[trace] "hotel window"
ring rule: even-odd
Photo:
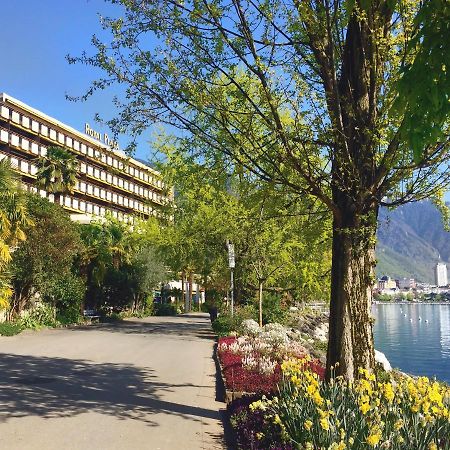
[[[79,201],[77,199],[73,199],[72,206],[75,209],[79,209]]]
[[[71,148],[72,148],[73,142],[72,138],[68,137],[66,139],[66,146],[70,147]]]
[[[44,125],[41,124],[41,128],[40,133],[45,136],[48,136],[48,127]]]
[[[128,167],[129,171],[128,169],[130,175],[134,176],[135,170],[132,166],[130,166]]]
[[[101,170],[100,175],[101,180],[105,181],[106,179],[106,172],[102,171]]]
[[[41,146],[40,149],[40,156],[44,156],[43,157],[47,155],[47,148],[43,146]]]
[[[114,185],[117,185],[118,183],[117,177],[115,176],[113,176],[113,181],[112,181]]]
[[[100,178],[100,170],[97,168],[95,168],[94,171],[94,175],[96,178]]]
[[[32,153],[37,155],[39,152],[39,147],[37,143],[33,142],[31,144],[31,151]]]
[[[101,161],[106,164],[106,159],[107,159],[105,154],[103,152],[101,155]]]
[[[80,186],[79,189],[81,192],[86,192],[86,183],[84,182],[80,182],[79,185]]]
[[[32,175],[36,175],[37,171],[37,167],[33,164],[30,164],[30,172]]]
[[[86,173],[86,164],[82,162],[80,165],[80,172],[85,173]]]
[[[54,194],[50,193],[47,198],[48,198],[49,201],[53,203],[54,203],[55,199],[55,198]],[[33,191],[36,192],[38,191]]]
[[[18,146],[19,146],[19,136],[15,135],[16,134],[11,134],[11,145]]]
[[[12,118],[11,116],[12,121],[16,123],[20,123],[20,117],[19,113],[18,113],[15,111],[12,112]]]
[[[31,127],[33,131],[38,132],[39,132],[39,123],[36,121],[32,120]]]
[[[22,138],[21,141],[21,145],[22,149],[28,151],[29,149],[29,141],[26,139]]]
[[[10,112],[9,108],[5,107],[6,106],[1,106],[1,116],[7,119],[11,118],[10,117]]]
[[[81,150],[80,149],[80,143],[78,141],[74,140],[73,143],[73,148],[77,151]]]
[[[129,183],[126,181],[124,181],[124,188],[125,190],[129,190]]]
[[[135,203],[131,198],[129,201],[129,206],[130,208],[134,208],[135,207]]]
[[[124,199],[124,205],[127,206],[129,205],[129,200],[126,196]]]
[[[87,184],[87,193],[92,195],[93,191],[93,186],[91,184]]]
[[[139,188],[138,185],[134,185],[134,192],[137,194],[139,192]]]
[[[117,168],[118,166],[118,161],[115,159],[113,159],[113,167]]]
[[[101,216],[105,216],[106,212],[105,208],[104,207],[100,207],[100,214]]]
[[[88,156],[93,157],[94,155],[94,151],[92,147],[88,147],[88,151],[87,152]]]
[[[23,116],[22,119],[22,126],[26,128],[29,128],[30,126],[30,119],[27,117]]]
[[[119,178],[118,181],[118,183],[119,187],[123,187],[123,179]]]
[[[107,163],[108,165],[112,165],[112,160],[111,156],[107,156]]]
[[[100,191],[98,187],[95,187],[94,190],[94,194],[96,197],[100,197],[99,196]]]
[[[93,208],[91,207],[93,206],[90,202],[89,204],[88,202],[87,207],[86,209],[88,213],[92,213]]]
[[[10,160],[11,166],[15,168],[18,168],[18,162],[19,162],[17,158],[11,157]]]
[[[124,170],[124,165],[122,161],[119,161],[118,163],[118,167],[120,170]]]
[[[148,174],[145,173],[144,175],[144,179],[147,183],[149,181],[149,177]]]
[[[28,162],[26,162],[22,160],[20,162],[20,170],[25,173],[28,173],[29,171],[29,167]]]
[[[81,144],[81,152],[84,154],[88,153],[87,152],[87,148],[85,144]]]
[[[139,195],[144,196],[144,189],[143,187],[139,187]]]
[[[89,165],[87,167],[87,173],[90,175],[94,174],[93,173],[93,167]]]
[[[79,205],[79,209],[82,211],[85,211],[86,209],[86,203],[84,201],[80,201]]]
[[[113,217],[117,218],[118,216],[118,215],[117,211],[114,210],[112,211]]]
[[[95,149],[94,152],[94,156],[96,159],[100,159],[101,158],[101,154],[99,150]]]
[[[62,144],[64,144],[65,140],[65,135],[61,133],[58,133],[58,142]]]
[[[71,198],[68,196],[66,196],[65,199],[65,206],[70,207],[71,207]]]
[[[52,129],[50,129],[50,133],[49,134],[51,139],[56,140],[56,131]]]
[[[6,143],[9,142],[9,133],[6,131],[2,129],[0,132],[0,137],[1,141],[6,142]]]
[[[123,197],[122,196],[118,196],[118,203],[121,205],[123,205]]]
[[[107,176],[107,181],[110,185],[112,182],[112,175],[108,173]]]
[[[103,199],[107,198],[106,197],[106,193],[104,189],[100,189],[100,197]]]
[[[99,215],[99,207],[100,206],[94,205],[93,212],[94,210],[94,214]]]
[[[115,203],[117,203],[117,194],[113,193],[112,197],[112,201]]]
[[[108,201],[111,201],[112,195],[110,191],[107,191],[106,193],[106,197]]]

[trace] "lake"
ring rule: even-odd
[[[413,303],[411,304],[379,304],[373,305],[373,312],[375,319],[374,330],[375,348],[385,354],[393,367],[398,368],[402,371],[416,375],[424,375],[430,377],[435,377],[450,384],[450,304],[427,304]]]

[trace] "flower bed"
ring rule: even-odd
[[[276,392],[278,384],[281,378],[281,371],[280,364],[289,357],[301,358],[307,354],[306,349],[297,341],[291,338],[288,330],[278,324],[269,324],[261,328],[252,319],[243,322],[242,329],[245,334],[239,337],[224,337],[219,339],[218,354],[226,389],[235,392],[257,394],[270,394]],[[310,361],[310,369],[317,373],[320,377],[324,377],[324,369],[318,361]]]

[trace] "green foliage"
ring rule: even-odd
[[[266,293],[263,298],[263,325],[269,323],[273,323],[286,324],[288,319],[289,313],[288,307],[284,303],[281,296],[273,293]]]
[[[15,335],[19,333],[23,330],[23,327],[21,323],[17,322],[2,322],[4,323],[0,323],[0,335],[5,336],[11,336]]]
[[[175,305],[168,303],[155,303],[153,307],[153,312],[155,316],[173,316],[177,314],[177,311]]]
[[[46,156],[40,157],[37,163],[38,170],[36,184],[48,192],[57,194],[69,192],[72,193],[76,183],[77,163],[76,155],[61,147],[52,146],[48,147]]]
[[[233,332],[238,332],[239,329],[243,321],[249,319],[257,319],[257,311],[253,305],[247,305],[245,306],[239,306],[235,308],[234,314],[232,317],[229,311],[220,312],[218,317],[212,324],[213,331],[219,336],[225,336]]]
[[[404,113],[404,119],[401,129],[402,137],[413,150],[415,160],[419,163],[424,157],[427,146],[435,144],[436,141],[448,139],[450,111],[450,81],[449,74],[450,48],[447,44],[450,31],[450,3],[446,0],[428,0],[423,3],[415,19],[413,34],[408,46],[407,57],[402,72],[402,76],[398,83],[398,94],[394,108],[395,113]]]
[[[55,327],[58,323],[56,319],[56,312],[55,308],[49,305],[41,303],[30,309],[24,312],[20,319],[20,325],[24,328],[38,329],[42,327]]]
[[[17,316],[28,305],[35,294],[39,293],[43,299],[54,306],[58,305],[61,309],[68,308],[71,301],[79,305],[80,301],[79,294],[74,294],[75,283],[81,292],[81,281],[76,282],[72,271],[75,258],[83,248],[79,233],[78,225],[71,221],[69,216],[61,206],[54,204],[36,195],[27,195],[27,210],[34,224],[25,228],[27,240],[19,244],[14,253],[10,268],[13,279],[14,295],[12,305],[13,311]],[[58,296],[62,296],[62,303],[58,303]],[[67,287],[64,286],[64,280],[67,280]],[[73,293],[74,297],[70,298]]]

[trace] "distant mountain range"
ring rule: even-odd
[[[434,268],[439,259],[443,262],[450,262],[450,232],[445,231],[440,213],[430,201],[423,201],[415,203],[408,204],[391,211],[380,209],[377,250],[377,258],[378,262],[376,270],[377,276],[388,275],[394,278],[412,277],[421,282],[434,283]]]

